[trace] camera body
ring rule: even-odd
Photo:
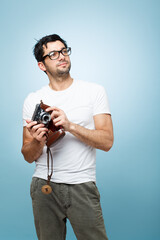
[[[43,123],[45,126],[46,127],[48,128],[50,120],[51,120],[51,118],[50,114],[43,109],[41,108],[41,104],[37,104],[35,108],[35,110],[33,114],[32,119],[33,121],[37,121],[37,123]]]
[[[48,148],[49,147],[59,139],[65,136],[65,132],[62,126],[56,127],[51,119],[51,112],[47,112],[45,111],[49,106],[43,103],[41,99],[41,101],[40,104],[36,104],[35,110],[32,117],[32,121],[37,121],[38,125],[39,123],[43,123],[49,130],[47,136],[47,140],[46,144]]]

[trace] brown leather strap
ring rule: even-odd
[[[50,180],[52,176],[53,172],[53,159],[51,151],[49,147],[47,147],[47,162],[48,174],[47,172],[48,177],[47,175],[48,181],[47,179],[47,184],[50,185]],[[50,159],[51,157],[51,171],[49,175],[49,164],[50,160],[49,162]]]
[[[44,110],[46,110],[49,106],[43,103],[42,99],[40,102],[40,107]]]

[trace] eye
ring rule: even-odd
[[[62,50],[62,54],[65,56],[69,56],[71,53],[71,48],[65,48],[63,49]]]
[[[61,51],[65,54],[69,53],[68,52],[68,49],[64,49]]]
[[[57,52],[53,51],[54,52],[50,52],[49,55],[51,57],[55,57]]]

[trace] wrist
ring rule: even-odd
[[[38,146],[43,148],[45,144],[45,141],[44,140],[40,141],[35,138],[33,138],[33,142],[32,143]]]
[[[70,122],[69,126],[69,130],[68,131],[70,132],[74,132],[76,128],[76,124],[71,122]]]

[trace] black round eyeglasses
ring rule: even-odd
[[[68,48],[64,48],[58,51],[52,51],[46,55],[42,57],[42,61],[48,56],[51,60],[55,60],[59,58],[60,54],[60,53],[64,56],[69,56],[71,53],[71,47],[66,47]]]

